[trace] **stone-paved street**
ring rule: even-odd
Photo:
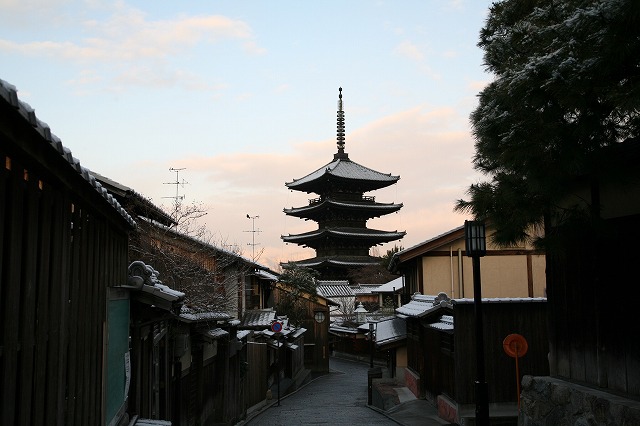
[[[397,425],[397,423],[383,415],[367,407],[367,377],[368,365],[341,359],[331,358],[330,363],[331,373],[315,380],[296,392],[281,400],[280,405],[275,404],[248,422],[251,426],[266,425],[348,425],[352,426],[359,425]]]

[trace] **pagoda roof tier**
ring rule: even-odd
[[[374,245],[401,239],[407,232],[391,231],[384,231],[366,228],[346,227],[337,227],[335,228],[324,228],[300,234],[282,236],[283,241],[313,247],[317,245],[316,243],[321,242],[324,244],[327,238],[335,240],[343,239],[365,241],[373,241]]]
[[[287,215],[304,218],[314,218],[320,216],[329,210],[335,210],[357,212],[361,217],[370,218],[378,217],[384,215],[398,211],[403,207],[402,203],[398,204],[392,203],[377,203],[371,200],[364,199],[361,201],[339,201],[328,198],[321,200],[310,200],[309,206],[297,207],[293,207],[289,209],[285,208],[284,211]]]
[[[289,262],[302,267],[315,268],[328,267],[326,266],[337,267],[358,267],[372,265],[376,265],[380,263],[381,259],[373,256],[327,256],[323,257],[316,257],[308,259]]]
[[[291,182],[286,183],[288,189],[320,194],[325,193],[329,187],[337,187],[344,191],[350,190],[358,192],[366,192],[386,187],[395,183],[399,180],[399,176],[381,173],[361,165],[349,159],[347,153],[341,153],[340,155],[336,154],[333,161],[300,179],[295,179]]]

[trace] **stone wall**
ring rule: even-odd
[[[625,426],[640,425],[640,402],[631,400],[596,389],[583,386],[546,376],[524,376],[521,385],[521,409],[518,426],[553,426],[564,425],[589,426],[593,425],[604,426]]]

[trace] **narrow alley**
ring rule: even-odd
[[[384,415],[367,407],[367,371],[369,367],[365,364],[331,357],[330,364],[330,374],[318,378],[308,384],[298,391],[280,400],[280,406],[274,404],[252,419],[247,424],[252,426],[267,425],[296,425],[309,424],[318,425],[322,424],[341,425],[396,425],[397,423]]]

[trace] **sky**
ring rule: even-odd
[[[131,188],[161,206],[170,207],[177,190],[184,203],[200,205],[208,212],[202,219],[217,246],[231,247],[277,271],[279,262],[314,257],[314,250],[282,242],[281,236],[317,229],[316,223],[284,215],[283,208],[304,206],[316,195],[289,191],[284,184],[302,177],[332,161],[336,148],[336,115],[339,86],[343,88],[347,152],[351,160],[380,172],[401,176],[396,185],[368,193],[382,203],[404,203],[400,212],[367,221],[370,228],[408,233],[402,240],[375,247],[374,254],[382,255],[396,245],[408,248],[462,225],[467,216],[453,211],[456,199],[466,198],[469,185],[487,179],[473,169],[474,141],[468,119],[480,91],[493,77],[485,71],[478,39],[492,1],[466,0],[239,1],[235,0],[207,1],[0,0],[0,78],[17,87],[19,99],[29,104],[83,166]]]

